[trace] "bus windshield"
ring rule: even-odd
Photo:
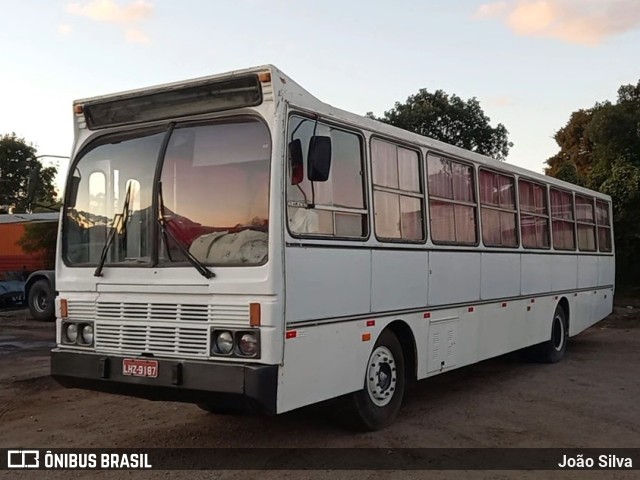
[[[271,144],[268,128],[261,122],[251,117],[195,125],[177,125],[170,133],[171,137],[166,141],[166,132],[147,132],[95,142],[76,163],[72,180],[78,188],[66,188],[74,198],[67,198],[63,231],[63,252],[68,265],[89,266],[98,264],[110,232],[115,231],[115,236],[106,253],[105,266],[124,265],[154,266],[187,265],[184,248],[200,262],[207,265],[259,265],[267,260],[268,228],[269,168]],[[156,226],[161,214],[169,236]],[[160,171],[159,181],[154,183],[158,167]],[[162,145],[166,142],[166,152],[161,157]]]

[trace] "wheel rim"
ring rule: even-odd
[[[554,349],[559,352],[563,349],[565,341],[565,327],[563,319],[559,314],[554,317],[554,321],[552,334],[552,338]]]
[[[387,405],[392,399],[396,390],[397,380],[396,363],[392,353],[386,346],[380,346],[375,349],[370,358],[367,370],[367,389],[369,396],[374,404],[381,407]]]
[[[34,304],[34,306],[35,310],[41,313],[45,311],[47,306],[47,296],[45,292],[38,292],[35,299]]]

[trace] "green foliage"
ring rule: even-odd
[[[508,130],[500,123],[494,128],[489,124],[490,118],[486,116],[480,105],[479,101],[474,97],[466,101],[454,94],[450,96],[441,89],[431,93],[421,88],[417,94],[409,96],[405,103],[396,102],[394,108],[384,113],[383,117],[375,117],[370,111],[366,116],[397,127],[501,160],[504,160],[513,144],[508,141]]]
[[[0,136],[0,205],[15,205],[15,212],[25,212],[28,206],[29,183],[35,181],[35,193],[33,203],[48,206],[52,205],[56,197],[54,183],[54,179],[57,172],[56,167],[48,167],[44,168],[38,159],[35,147],[13,133]]]
[[[637,85],[624,85],[619,88],[617,102],[598,103],[591,108],[574,112],[566,125],[557,132],[554,137],[560,148],[559,152],[547,160],[546,174],[611,195],[613,203],[614,225],[618,278],[623,281],[632,279],[640,271],[640,80]]]
[[[55,261],[57,234],[57,222],[43,222],[41,223],[33,223],[26,225],[24,235],[19,239],[18,243],[26,253],[34,255],[39,255],[43,261],[45,269],[54,269]]]

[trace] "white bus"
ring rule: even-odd
[[[350,113],[321,102],[272,65],[74,102],[75,139],[60,230],[56,271],[57,346],[52,352],[52,375],[63,385],[143,397],[191,402],[216,413],[252,406],[274,415],[342,395],[353,410],[353,420],[366,429],[379,429],[392,422],[400,408],[407,380],[423,379],[525,347],[539,361],[557,362],[564,356],[567,340],[611,313],[614,285],[611,203],[607,196]]]

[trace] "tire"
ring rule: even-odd
[[[547,341],[532,347],[531,354],[531,360],[542,363],[556,363],[563,359],[566,352],[568,336],[568,326],[564,309],[558,304],[554,313],[551,330],[551,338]]]
[[[350,395],[347,401],[348,422],[360,430],[373,431],[382,429],[393,423],[400,409],[404,395],[405,383],[405,365],[403,351],[400,343],[394,333],[385,329],[379,337],[374,346],[367,363],[363,389]]]
[[[54,303],[53,293],[48,280],[44,279],[39,279],[30,287],[28,298],[28,307],[33,318],[39,321],[50,322],[55,320]]]

